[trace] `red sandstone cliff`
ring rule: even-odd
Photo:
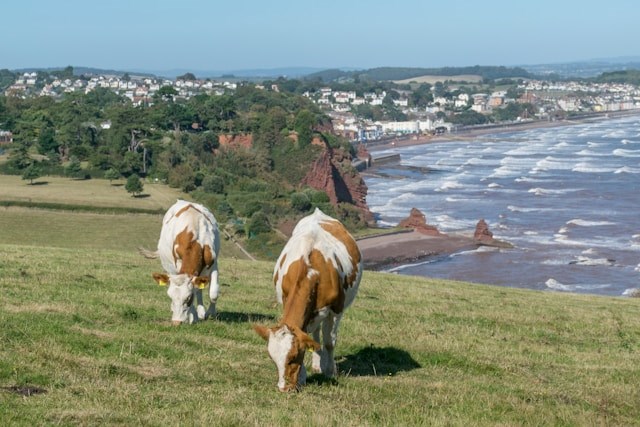
[[[317,190],[326,192],[332,204],[336,205],[339,203],[349,203],[354,205],[360,210],[363,220],[367,222],[373,222],[373,215],[366,204],[367,186],[357,170],[351,166],[351,156],[342,149],[333,149],[325,146],[324,150],[320,157],[316,160],[310,170],[302,181],[300,185],[306,185]]]

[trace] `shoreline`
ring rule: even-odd
[[[362,238],[356,241],[361,253],[365,270],[379,271],[391,267],[443,256],[447,256],[460,251],[476,249],[483,245],[471,237],[459,234],[453,235],[442,234],[437,236],[424,234],[414,229],[407,229],[407,231]]]
[[[474,240],[472,230],[469,237],[459,233],[454,235],[442,234],[436,236],[423,234],[415,229],[407,229],[407,231],[379,235],[358,239],[357,244],[361,251],[365,270],[378,271],[405,264],[446,256],[466,250],[474,250],[487,244]],[[533,121],[486,128],[466,129],[456,133],[439,136],[417,137],[408,137],[388,142],[384,142],[367,146],[367,150],[371,153],[396,148],[443,142],[467,140],[482,135],[522,131],[533,129],[563,127],[629,116],[640,115],[640,110],[628,110],[614,114],[599,114],[595,116],[573,120],[553,121]],[[508,242],[494,241],[495,245],[489,243],[489,246],[508,247]],[[371,166],[367,171],[376,168],[375,157]]]
[[[370,141],[365,144],[366,149],[370,153],[387,150],[395,148],[407,147],[426,144],[469,140],[475,137],[484,135],[523,131],[535,129],[562,127],[577,125],[632,116],[640,116],[640,109],[601,113],[595,113],[589,116],[570,119],[552,121],[546,120],[535,120],[492,125],[485,127],[466,128],[460,129],[454,132],[436,136],[408,135],[385,141]],[[370,169],[375,167],[375,157],[373,163]]]

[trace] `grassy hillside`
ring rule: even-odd
[[[141,241],[151,246],[160,228],[153,215],[104,215],[66,212],[32,211],[20,208],[0,209],[0,368],[0,417],[6,425],[383,425],[633,425],[640,419],[640,316],[640,300],[537,292],[366,272],[357,299],[344,318],[336,354],[340,373],[336,382],[313,375],[303,393],[284,395],[276,391],[276,373],[263,341],[251,330],[251,322],[274,324],[279,316],[270,279],[272,263],[237,260],[223,249],[219,271],[222,284],[218,319],[190,326],[170,327],[169,301],[164,289],[153,285],[149,274],[160,269],[158,261],[144,259],[134,251]],[[63,224],[76,224],[83,232],[77,233]]]

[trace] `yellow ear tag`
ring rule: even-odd
[[[204,283],[200,283],[198,286],[199,289],[201,290],[205,289],[206,285]]]
[[[160,280],[159,282],[158,280],[158,285],[161,286],[166,286],[167,284],[168,283],[162,280]]]

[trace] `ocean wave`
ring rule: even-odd
[[[440,192],[456,189],[464,188],[466,186],[464,186],[459,182],[455,180],[449,180],[447,181],[443,181],[439,188],[437,188],[433,191]]]
[[[550,277],[545,283],[547,288],[555,290],[573,292],[579,290],[591,290],[607,288],[611,286],[610,284],[594,284],[590,285],[574,284],[570,285],[562,283]]]
[[[621,142],[623,145],[632,144],[636,144],[640,143],[640,141],[638,141],[630,140],[625,138],[621,140]]]
[[[539,161],[536,164],[536,169],[541,170],[571,170],[574,166],[576,162],[549,156]]]
[[[592,227],[605,226],[616,225],[616,223],[615,222],[607,221],[601,221],[585,220],[581,219],[577,218],[579,219],[572,219],[566,222],[567,225],[571,225],[583,227]]]
[[[625,173],[632,174],[636,174],[640,173],[640,169],[627,166],[624,166],[620,168],[615,170],[614,173],[616,174]]]
[[[590,147],[596,147],[609,146],[609,144],[608,143],[604,143],[600,142],[601,143],[595,142],[593,142],[589,141],[588,143],[587,141],[587,146]]]
[[[618,148],[618,149],[613,150],[612,154],[616,156],[625,157],[640,157],[640,151],[636,150],[630,150]]]
[[[477,223],[477,219],[475,220],[456,219],[448,215],[444,214],[435,216],[434,222],[435,222],[439,230],[470,230],[474,229]]]
[[[582,191],[579,189],[557,189],[559,190],[541,188],[537,187],[539,188],[532,188],[528,190],[528,193],[532,193],[536,195],[536,196],[549,195],[561,195],[579,191]]]
[[[568,263],[573,265],[592,266],[615,266],[615,260],[607,258],[593,258],[582,256],[578,256],[573,260]]]
[[[486,159],[482,158],[472,157],[465,162],[464,165],[475,166],[492,166],[497,164],[498,163],[496,159]]]
[[[602,153],[587,149],[583,149],[583,150],[577,152],[576,155],[594,157],[603,156],[607,156],[610,154],[608,153]]]
[[[538,208],[526,207],[511,205],[507,205],[507,209],[512,212],[526,213],[539,212],[544,212],[559,211],[563,209],[545,208]]]
[[[518,182],[525,182],[534,183],[541,182],[545,182],[545,180],[534,178],[529,177],[525,176],[521,176],[523,177],[517,178],[513,181]]]
[[[590,173],[610,173],[615,171],[615,168],[610,168],[600,167],[590,163],[586,162],[580,162],[571,169],[573,172]]]

